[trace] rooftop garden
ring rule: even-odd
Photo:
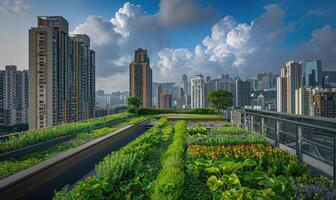
[[[185,199],[274,199],[278,200],[285,199],[336,199],[336,190],[332,180],[324,177],[311,174],[307,165],[299,161],[296,156],[273,146],[269,145],[264,137],[240,128],[232,127],[227,123],[219,123],[215,126],[214,122],[191,122],[179,121],[174,124],[162,118],[156,125],[141,136],[118,151],[113,152],[96,166],[96,175],[79,182],[71,189],[66,188],[56,193],[54,199]],[[207,128],[208,123],[213,123],[214,128]]]
[[[97,129],[90,131],[83,132],[77,135],[73,138],[59,144],[51,146],[47,148],[36,151],[23,156],[0,161],[0,180],[19,172],[32,166],[42,162],[55,156],[59,154],[72,149],[88,142],[106,135],[130,124],[133,124],[141,121],[146,118],[142,116],[137,117],[133,117],[127,120],[123,120],[113,125]],[[117,116],[127,116],[122,114]]]

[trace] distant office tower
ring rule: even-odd
[[[321,61],[319,60],[313,60],[311,61],[307,61],[305,64],[305,85],[308,87],[322,87],[322,70]]]
[[[94,117],[95,93],[95,55],[94,51],[89,49],[90,44],[89,39],[86,35],[73,35],[70,37],[68,33],[68,23],[62,16],[50,16],[46,17],[38,17],[38,26],[34,27],[29,30],[29,89],[30,93],[29,98],[29,128],[34,129],[50,127],[63,123],[83,120]]]
[[[5,125],[5,121],[4,104],[4,86],[5,76],[5,72],[4,70],[0,70],[0,124]]]
[[[160,108],[163,109],[170,109],[172,106],[172,95],[167,91],[162,91],[160,94]]]
[[[250,105],[251,101],[251,93],[250,82],[248,81],[244,81],[237,79],[236,82],[236,93],[235,91],[236,96],[236,100],[235,105],[239,107],[242,107]]]
[[[182,85],[181,83],[182,88],[186,95],[190,95],[190,93],[188,85],[188,79],[186,74],[183,74],[182,77]]]
[[[178,88],[176,102],[176,107],[179,109],[185,108],[186,102],[186,100],[185,95],[186,95],[182,87],[183,86],[179,86]]]
[[[335,88],[333,89],[313,89],[311,93],[310,100],[310,115],[315,116],[332,118],[336,118],[336,90]]]
[[[266,108],[265,107],[265,100],[264,95],[260,94],[257,98],[257,105],[262,109]]]
[[[28,94],[28,70],[17,71],[17,67],[13,65],[9,65],[5,67],[5,70],[0,70],[0,91],[1,95],[0,100],[0,123],[7,126],[11,126],[17,124],[27,123]]]
[[[324,88],[336,88],[336,71],[323,71],[322,74],[322,78],[323,76],[322,81],[323,83],[322,84]]]
[[[205,106],[205,83],[204,76],[200,74],[201,75],[196,75],[195,77],[191,79],[191,108],[204,108]]]
[[[304,115],[309,115],[309,110],[310,92],[310,88],[301,87],[301,88],[296,89],[295,98],[296,103],[295,108],[296,109],[295,114]]]
[[[277,102],[278,106],[277,107],[278,112],[296,113],[295,112],[295,102],[296,104],[295,97],[296,89],[299,89],[302,85],[302,63],[298,61],[291,61],[287,62],[285,67],[281,69],[281,74],[277,81]]]
[[[275,89],[276,87],[276,82],[277,74],[269,73],[258,73],[255,79],[253,79],[251,87],[254,90],[260,91],[261,90],[266,90]]]
[[[142,107],[148,108],[152,107],[152,70],[150,67],[150,61],[147,54],[147,50],[144,50],[140,48],[136,50],[135,51],[134,60],[130,65],[130,96],[135,96],[139,97],[139,98],[142,103]]]
[[[160,108],[160,96],[162,89],[161,88],[161,84],[160,86],[159,84],[155,86],[156,96],[156,108],[160,109],[158,108]]]

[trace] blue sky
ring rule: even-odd
[[[149,50],[155,81],[178,81],[182,73],[186,73],[190,76],[200,73],[213,76],[223,73],[228,73],[234,76],[238,75],[244,78],[251,76],[258,72],[278,72],[288,59],[295,59],[304,60],[317,58],[322,60],[323,68],[330,70],[336,70],[336,62],[334,58],[336,51],[336,1],[298,0],[271,1],[229,0],[206,1],[202,0],[149,0],[124,1],[118,0],[57,0],[0,0],[0,24],[1,28],[0,41],[0,67],[4,68],[5,64],[16,64],[20,68],[28,68],[28,29],[36,24],[36,16],[45,15],[62,15],[69,21],[70,31],[74,33],[84,33],[89,35],[92,41],[92,47],[97,53],[97,87],[108,91],[117,90],[123,90],[128,88],[128,64],[132,58],[133,50],[139,46]]]

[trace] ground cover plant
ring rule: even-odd
[[[159,116],[164,117],[169,119],[170,118],[184,119],[193,118],[199,118],[204,119],[211,118],[211,119],[213,118],[220,119],[224,117],[222,115],[214,114],[162,114]]]
[[[76,135],[76,137],[72,139],[57,145],[49,147],[49,148],[26,155],[16,159],[12,159],[0,161],[0,180],[25,169],[26,169],[43,161],[51,158],[61,153],[69,150],[93,140],[108,134],[121,128],[127,125],[139,122],[145,119],[144,117],[138,117],[130,119],[124,122],[119,123],[110,127],[106,127],[88,132]]]
[[[182,195],[183,199],[335,199],[336,195],[336,188],[330,179],[312,175],[308,173],[308,167],[297,159],[296,156],[284,151],[279,148],[267,144],[265,137],[237,128],[222,128],[209,131],[205,134],[192,133],[195,135],[188,138],[188,147],[185,160],[186,166],[186,184]]]
[[[53,139],[58,137],[67,135],[78,132],[87,130],[87,129],[106,124],[115,122],[124,121],[135,115],[125,113],[121,113],[105,117],[100,118],[96,118],[81,122],[73,123],[69,123],[56,126],[51,128],[45,129],[34,130],[23,132],[16,136],[12,136],[7,139],[0,142],[0,153],[2,153],[14,150],[34,144]]]
[[[308,173],[309,169],[306,164],[298,160],[296,156],[276,147],[269,145],[265,137],[245,130],[228,126],[210,130],[202,126],[202,123],[197,123],[197,127],[188,127],[185,121],[176,122],[175,127],[168,123],[166,119],[161,119],[154,127],[120,150],[112,153],[96,166],[97,177],[90,177],[84,181],[79,181],[71,191],[66,188],[56,194],[54,199],[152,199],[157,200],[165,199],[174,200],[181,199],[185,200],[192,199],[234,199],[251,200],[258,199],[262,200],[313,199],[336,199],[336,188],[330,179]]]
[[[87,178],[85,181],[79,181],[70,192],[66,187],[61,191],[56,193],[54,199],[149,199],[150,193],[150,189],[160,168],[160,157],[170,143],[172,132],[168,125],[168,121],[165,119],[160,119],[155,126],[133,141],[118,151],[113,152],[102,160],[96,167],[97,176]],[[164,129],[166,133],[162,134],[162,129]]]

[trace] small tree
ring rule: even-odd
[[[210,105],[220,113],[223,113],[224,110],[233,105],[233,98],[232,93],[229,92],[225,90],[217,90],[213,91],[209,94],[207,100],[212,104]]]
[[[139,98],[135,96],[132,96],[128,98],[127,107],[128,112],[131,113],[137,113],[137,112],[139,109],[141,105],[141,102]]]

